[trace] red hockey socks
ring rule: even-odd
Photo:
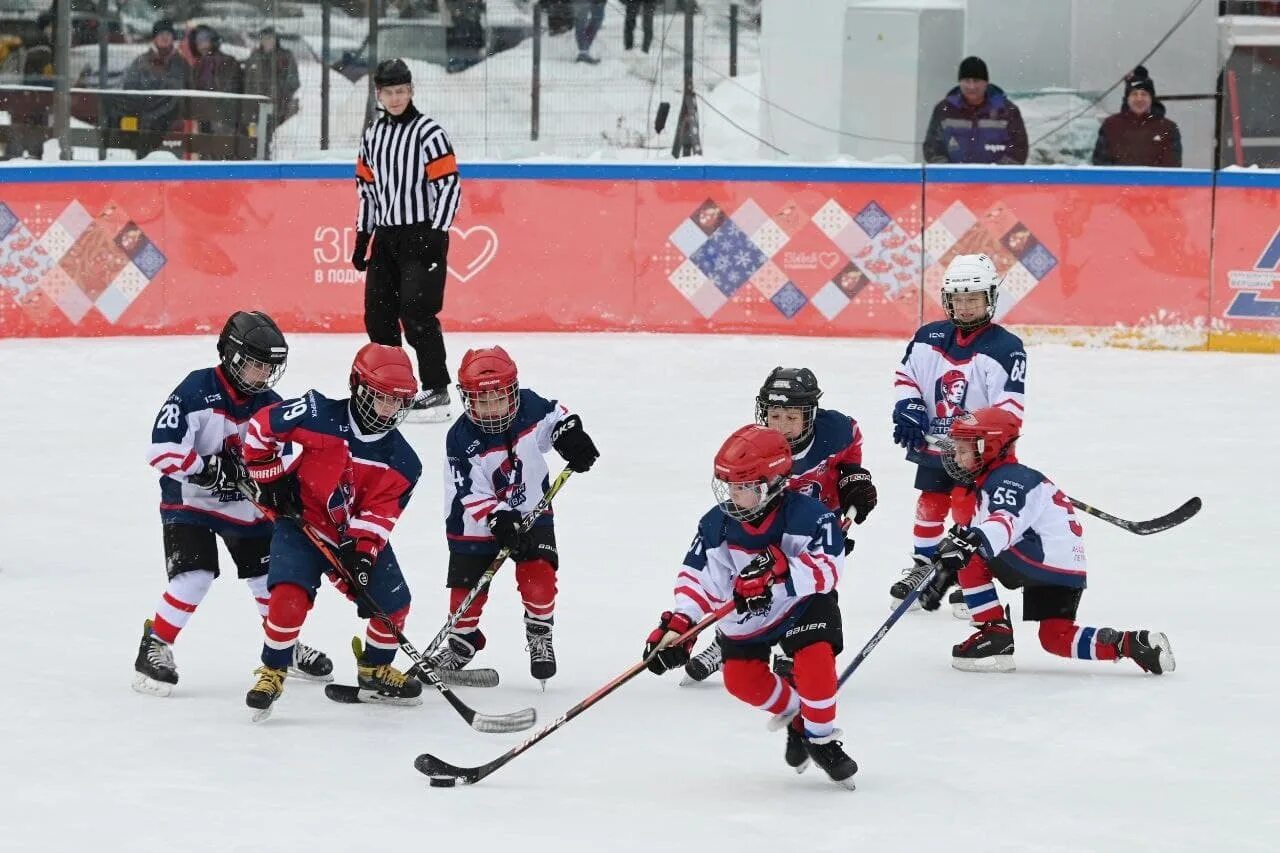
[[[995,621],[1003,618],[1004,612],[993,581],[993,577],[984,560],[975,554],[958,574],[958,580],[962,590],[966,606],[969,610],[971,620],[978,623]]]
[[[309,595],[302,587],[291,583],[279,583],[271,591],[267,614],[263,624],[265,637],[261,658],[263,664],[274,669],[286,670],[293,660],[294,646],[307,613],[312,605]]]
[[[1112,645],[1098,644],[1096,638],[1097,629],[1092,627],[1079,626],[1071,620],[1063,618],[1041,620],[1039,631],[1040,644],[1046,651],[1059,656],[1078,659],[1107,660],[1115,660],[1118,655],[1116,647]]]
[[[457,633],[465,633],[477,630],[484,607],[488,599],[488,594],[487,590],[476,597],[465,613],[461,614],[453,630]],[[455,612],[472,590],[467,587],[450,587],[450,614]]]
[[[378,666],[391,663],[394,659],[399,646],[395,633],[396,629],[402,632],[411,605],[406,605],[393,613],[387,614],[394,626],[394,630],[379,618],[372,618],[367,622],[365,648],[362,663],[373,666]]]
[[[152,634],[158,639],[167,644],[173,644],[177,637],[209,590],[215,576],[213,572],[205,570],[195,570],[181,573],[172,578],[158,605],[152,621]]]
[[[527,615],[532,618],[547,621],[552,619],[555,607],[555,599],[557,591],[556,572],[550,563],[544,560],[533,560],[517,564],[515,574],[517,586]]]
[[[944,492],[921,492],[918,498],[916,508],[916,518],[913,533],[915,553],[930,556],[934,554],[944,534],[946,517],[951,507],[951,494]]]
[[[723,674],[725,688],[736,698],[748,704],[772,714],[793,713],[799,705],[799,698],[789,684],[772,672],[765,661],[753,660],[729,659],[724,661]]]
[[[807,736],[811,738],[822,738],[832,734],[836,713],[836,701],[837,679],[835,668],[835,657],[831,645],[826,642],[818,642],[798,650],[794,656],[793,679],[800,698],[800,712]]]

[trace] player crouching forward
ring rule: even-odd
[[[817,406],[823,393],[815,375],[809,368],[780,367],[772,370],[759,390],[755,401],[756,423],[780,431],[788,441],[793,457],[793,466],[787,488],[817,498],[831,510],[852,518],[853,523],[862,524],[877,504],[877,491],[870,474],[862,465],[862,434],[857,421],[842,412]],[[687,681],[700,682],[719,670],[722,664],[719,644],[713,640],[703,651],[693,656],[686,668]],[[790,671],[791,661],[781,654],[774,662],[774,670],[785,677]],[[846,555],[852,550],[853,541],[848,539],[845,548]]]
[[[545,454],[554,448],[575,472],[587,472],[600,455],[578,417],[562,405],[519,386],[517,366],[501,346],[467,351],[461,363],[458,386],[465,410],[448,431],[445,494],[446,528],[450,557],[447,577],[451,611],[455,611],[504,547],[516,562],[515,579],[523,604],[531,675],[543,683],[557,673],[552,637],[558,563],[554,526],[550,509],[524,531],[522,511],[536,507],[551,484]],[[436,669],[455,670],[466,667],[487,642],[478,625],[488,596],[482,592],[459,618],[445,645],[431,658]]]
[[[1019,463],[1013,449],[1019,434],[1019,419],[1003,409],[987,408],[957,418],[950,427],[950,437],[942,442],[943,460],[951,476],[978,488],[978,503],[974,527],[954,526],[938,551],[939,572],[919,597],[925,610],[937,610],[946,589],[958,578],[968,608],[979,628],[968,640],[953,647],[952,665],[960,670],[1008,672],[1013,670],[1014,639],[1007,609],[1001,606],[993,579],[1012,589],[1023,588],[1023,620],[1040,622],[1039,639],[1045,650],[1061,657],[1102,660],[1131,659],[1143,670],[1157,675],[1175,670],[1175,661],[1166,635],[1152,631],[1086,627],[1075,624],[1078,605],[1086,584],[1086,562],[1081,529],[1068,497],[1042,473]]]
[[[379,610],[401,630],[410,607],[410,592],[388,539],[421,473],[419,458],[396,428],[405,419],[418,388],[408,357],[400,348],[370,343],[362,347],[355,358],[349,380],[351,399],[333,401],[313,390],[257,414],[250,423],[243,454],[261,504],[278,514],[271,545],[270,594],[258,680],[246,696],[246,705],[266,713],[282,693],[285,667],[324,574],[337,574],[303,526],[340,554],[341,562],[352,582],[363,589]],[[398,704],[420,704],[421,684],[391,666],[398,647],[393,628],[361,608],[359,614],[368,621],[365,648],[356,652],[360,699]],[[300,447],[297,464],[287,471],[280,452],[287,441]],[[355,592],[335,579],[339,589],[353,598]]]
[[[754,424],[733,432],[715,457],[713,488],[719,504],[704,515],[676,582],[674,607],[663,614],[644,647],[650,670],[658,674],[686,664],[693,643],[670,647],[671,641],[728,601],[733,600],[738,614],[721,621],[716,635],[724,657],[724,686],[736,698],[768,713],[788,718],[785,762],[800,773],[813,758],[834,781],[850,787],[858,766],[843,750],[835,722],[837,680],[834,657],[843,649],[841,617],[835,589],[844,562],[844,537],[837,518],[820,500],[787,489],[793,453],[782,433]],[[795,659],[790,682],[772,672],[768,663],[774,644]]]
[[[179,680],[171,648],[219,575],[217,538],[221,537],[240,578],[244,579],[263,619],[267,614],[267,577],[272,524],[236,487],[242,474],[237,454],[251,416],[282,399],[271,389],[287,368],[288,344],[275,322],[266,313],[237,311],[228,318],[217,340],[219,365],[192,371],[165,400],[154,423],[148,458],[161,475],[161,515],[168,584],[152,618],[146,621],[135,665],[134,691],[168,697]],[[288,668],[293,676],[331,682],[332,663],[324,653],[298,642]]]

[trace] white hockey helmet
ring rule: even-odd
[[[957,327],[965,331],[976,329],[991,321],[994,315],[1000,281],[994,262],[985,254],[957,255],[946,268],[941,293],[942,304],[948,316]],[[986,292],[988,304],[985,317],[979,320],[962,322],[956,319],[952,299],[956,293]]]

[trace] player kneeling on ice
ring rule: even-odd
[[[787,440],[793,457],[793,465],[787,488],[818,498],[831,510],[851,519],[853,523],[862,524],[877,503],[877,491],[867,470],[862,467],[862,433],[856,420],[839,411],[817,407],[822,394],[815,374],[808,368],[775,367],[759,390],[755,401],[756,423],[780,431]],[[713,640],[707,648],[693,656],[685,668],[687,681],[700,682],[721,669],[722,661],[719,644]],[[783,654],[774,659],[774,670],[785,677],[791,672],[792,661]],[[852,540],[846,540],[845,555],[852,551]]]
[[[675,602],[649,636],[643,654],[656,674],[686,665],[692,644],[666,645],[705,616],[732,599],[738,612],[718,623],[717,640],[722,651],[724,687],[737,698],[768,713],[788,718],[785,762],[800,773],[813,758],[833,780],[850,787],[858,766],[843,750],[835,722],[837,679],[834,657],[843,649],[841,618],[835,589],[844,561],[844,536],[836,515],[817,499],[786,489],[792,466],[792,450],[782,433],[756,424],[734,431],[715,456],[713,488],[719,504],[704,515],[676,582]],[[784,680],[769,668],[770,653],[775,644],[794,659],[791,680]]]
[[[537,506],[551,484],[545,454],[554,448],[574,472],[588,472],[600,454],[577,416],[563,406],[519,385],[517,366],[501,346],[467,351],[462,361],[457,385],[465,409],[446,436],[446,533],[450,555],[447,578],[451,611],[456,611],[504,547],[516,563],[515,581],[522,600],[531,675],[543,683],[557,673],[552,639],[558,560],[553,519],[549,510],[527,524],[522,512]],[[457,670],[467,666],[487,642],[478,624],[488,595],[482,591],[457,621],[446,642],[430,660],[437,669]]]
[[[970,638],[952,648],[952,666],[965,671],[1014,671],[1014,640],[1007,609],[1001,606],[993,579],[1012,589],[1023,588],[1023,620],[1040,622],[1039,637],[1043,649],[1062,657],[1103,660],[1131,659],[1145,671],[1156,674],[1174,671],[1175,662],[1167,636],[1153,631],[1087,627],[1075,624],[1078,605],[1086,585],[1086,562],[1081,529],[1067,495],[1041,473],[1018,462],[1013,448],[1019,434],[1019,419],[1003,409],[987,408],[954,419],[949,437],[940,443],[947,472],[958,481],[971,483],[977,491],[976,525],[953,527],[937,552],[938,572],[919,597],[925,610],[937,610],[946,591],[958,579],[968,609],[979,629]]]
[[[283,690],[285,666],[325,573],[351,599],[355,593],[333,572],[333,565],[308,533],[335,549],[347,574],[400,630],[410,609],[410,592],[388,539],[422,471],[417,455],[396,428],[406,417],[418,388],[408,357],[401,348],[370,343],[360,349],[350,370],[350,399],[330,400],[314,390],[258,413],[251,421],[242,452],[260,504],[277,513],[268,578],[270,594],[258,680],[245,698],[249,707],[268,712]],[[391,666],[398,647],[392,626],[372,617],[367,625],[365,648],[355,641],[360,698],[397,704],[420,704],[421,683]],[[295,464],[287,469],[282,454],[287,442],[301,449]],[[372,616],[360,609],[362,619]]]
[[[217,341],[219,365],[191,372],[165,400],[154,423],[148,459],[161,474],[161,515],[168,584],[152,619],[147,619],[135,664],[134,690],[144,694],[168,696],[179,679],[171,648],[219,574],[217,539],[221,537],[241,579],[245,580],[263,618],[267,617],[267,580],[272,524],[263,513],[236,488],[242,475],[238,451],[251,416],[282,400],[271,388],[285,372],[289,346],[276,324],[266,313],[237,311],[226,322]],[[322,653],[299,642],[283,664],[293,676],[330,682],[333,663]]]

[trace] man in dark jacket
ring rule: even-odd
[[[1182,167],[1182,148],[1179,128],[1176,123],[1166,117],[1165,105],[1156,99],[1155,85],[1144,66],[1139,66],[1126,76],[1124,99],[1120,112],[1109,116],[1100,127],[1092,161],[1094,165],[1171,167]]]
[[[152,47],[136,58],[125,71],[121,88],[128,90],[181,90],[187,88],[190,67],[175,47],[175,28],[169,20],[159,20],[152,27]],[[163,133],[168,131],[179,114],[180,102],[177,97],[169,96],[120,98],[111,108],[113,119],[119,116],[137,116],[137,131],[151,133]],[[140,141],[137,146],[137,156],[141,158],[158,147],[157,143]]]
[[[246,94],[257,94],[272,98],[273,114],[271,130],[298,111],[298,105],[295,96],[300,87],[297,62],[291,51],[279,44],[278,36],[274,27],[268,26],[258,33],[259,44],[244,63],[244,90]],[[245,125],[255,125],[257,121],[257,103],[246,103]]]
[[[924,160],[932,163],[1025,164],[1028,154],[1028,139],[1020,111],[998,86],[990,85],[986,63],[978,57],[968,57],[959,65],[959,82],[934,109],[923,146]]]

